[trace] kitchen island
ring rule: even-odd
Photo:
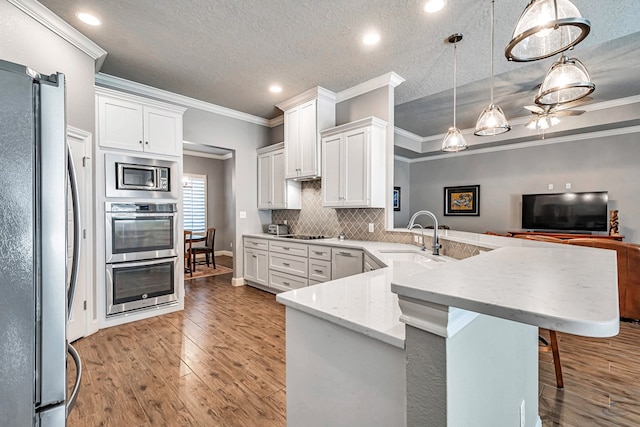
[[[441,233],[441,238],[481,246],[491,251],[461,261],[421,263],[390,260],[394,244],[378,242],[340,242],[365,250],[388,266],[383,269],[277,295],[277,300],[287,306],[287,408],[289,425],[468,425],[517,426],[522,416],[525,427],[540,425],[537,413],[537,328],[542,327],[580,335],[597,337],[612,336],[618,333],[618,303],[615,253],[611,252],[475,234],[448,231]]]

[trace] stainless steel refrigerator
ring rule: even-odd
[[[67,413],[73,405],[79,388],[81,368],[77,352],[66,342],[66,327],[74,293],[80,244],[78,235],[79,219],[75,176],[66,141],[65,104],[65,81],[63,73],[43,76],[26,67],[0,60],[0,325],[0,424],[11,426],[65,426]],[[67,188],[69,184],[74,195],[74,262],[67,266]],[[67,360],[76,362],[78,374],[72,392],[67,396]]]

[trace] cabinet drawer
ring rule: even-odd
[[[308,272],[308,262],[307,258],[275,253],[271,252],[269,255],[269,266],[270,270],[274,270],[307,278]]]
[[[324,260],[329,261],[331,260],[331,249],[330,247],[314,245],[308,245],[309,254],[309,258]]]
[[[309,259],[309,278],[319,282],[323,282],[327,281],[331,279],[331,262],[322,260]]]
[[[283,291],[287,291],[292,289],[296,289],[308,286],[308,280],[305,278],[298,277],[284,273],[279,272],[275,271],[270,271],[270,277],[269,286],[275,289]]]
[[[269,248],[269,241],[265,239],[262,239],[245,237],[244,240],[244,247],[250,249],[268,250]]]
[[[296,256],[307,257],[308,253],[308,244],[295,243],[287,241],[275,240],[269,241],[269,251],[274,252],[285,254],[295,255]]]

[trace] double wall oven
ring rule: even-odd
[[[177,247],[178,215],[176,203],[140,203],[120,202],[105,202],[105,218],[106,244],[105,251],[106,267],[107,315],[111,316],[139,309],[174,304],[178,301],[177,287],[179,278],[178,253]]]

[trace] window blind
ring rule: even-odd
[[[204,233],[206,230],[206,214],[207,198],[206,189],[207,179],[206,175],[202,175],[184,174],[183,187],[183,207],[184,229],[196,232],[200,232]]]

